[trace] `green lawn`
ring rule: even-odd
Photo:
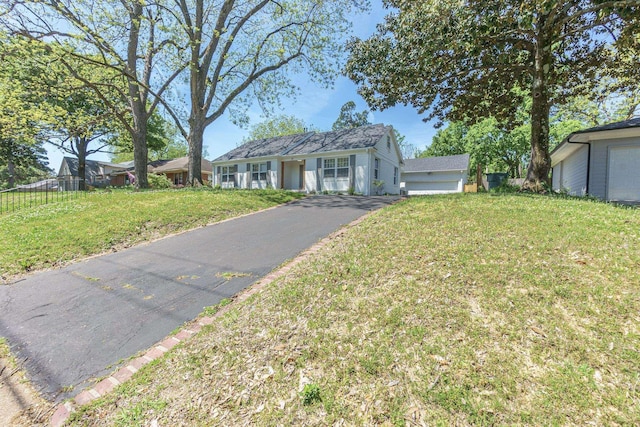
[[[76,259],[107,251],[116,250],[141,242],[280,204],[303,196],[295,193],[276,191],[217,191],[209,189],[183,189],[173,190],[135,192],[122,190],[109,192],[100,191],[88,193],[85,197],[72,200],[22,209],[13,213],[0,215],[0,278],[40,269],[57,266]]]
[[[136,374],[133,380],[72,416],[72,425],[150,425],[154,419],[160,425],[495,425],[640,424],[640,211],[587,201],[520,195],[462,195],[408,199],[374,214],[259,293],[233,306],[192,340],[182,344]]]

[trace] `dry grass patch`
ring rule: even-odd
[[[177,347],[133,381],[106,398],[74,415],[72,424],[117,425],[125,414],[139,415],[131,425],[213,425],[419,425],[570,424],[627,425],[640,423],[640,329],[640,247],[640,211],[591,202],[538,197],[473,195],[409,199],[376,213],[263,291],[231,309],[191,341]]]

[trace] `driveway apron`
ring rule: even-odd
[[[195,318],[204,308],[236,294],[332,232],[368,212],[394,202],[396,198],[384,197],[315,196],[251,215],[201,228],[115,253],[88,259],[58,270],[36,273],[14,284],[0,287],[0,336],[6,337],[13,351],[36,387],[49,399],[59,401],[75,394],[96,379],[112,371],[119,362],[153,345],[182,324]]]

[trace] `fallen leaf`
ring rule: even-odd
[[[539,328],[535,326],[532,326],[530,327],[532,331],[541,336],[546,338],[547,336],[544,331]]]

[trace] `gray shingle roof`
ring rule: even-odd
[[[615,130],[631,128],[640,127],[640,117],[624,121],[607,124],[573,132],[575,134],[589,133],[594,132],[611,130]]]
[[[90,180],[94,177],[100,174],[99,162],[87,159],[85,161],[85,179]],[[70,172],[70,175],[72,176],[79,177],[78,172],[79,162],[77,158],[65,156],[64,159],[66,162]]]
[[[388,130],[383,124],[378,124],[356,128],[319,133],[314,132],[250,141],[214,160],[214,162],[262,157],[272,157],[276,156],[310,154],[373,147]]]
[[[406,159],[403,172],[418,172],[431,171],[429,172],[456,170],[459,171],[468,169],[470,154],[463,154],[459,155],[410,159]]]

